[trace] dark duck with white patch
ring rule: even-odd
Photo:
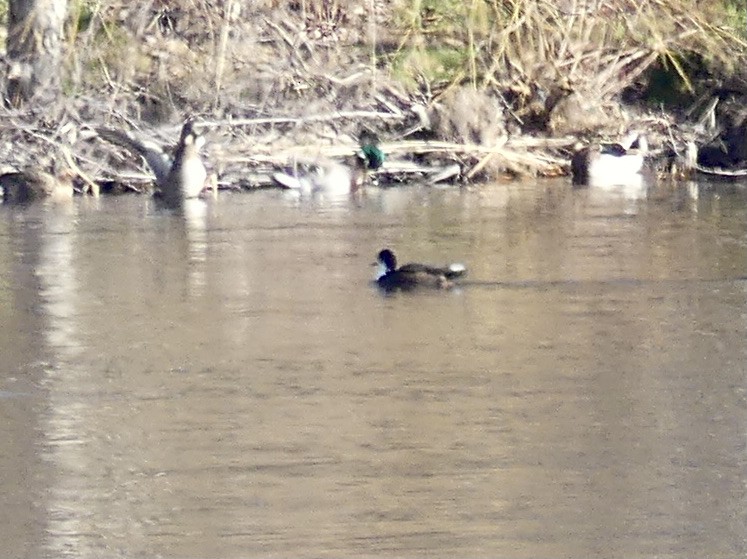
[[[437,267],[416,263],[410,263],[397,267],[396,255],[389,249],[384,249],[379,252],[377,260],[379,268],[376,280],[379,287],[388,291],[395,290],[409,290],[421,287],[426,287],[442,289],[450,288],[454,285],[453,280],[466,275],[466,267],[462,264],[455,263],[444,267]]]

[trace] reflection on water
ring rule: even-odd
[[[1,444],[3,548],[20,557],[477,556],[488,557],[683,556],[738,557],[747,551],[745,423],[747,419],[745,319],[747,197],[740,189],[701,184],[692,193],[682,186],[637,200],[550,182],[469,190],[372,189],[351,199],[297,198],[275,190],[193,201],[180,212],[163,211],[142,197],[77,201],[70,209],[42,205],[0,209],[0,295],[5,333],[0,343],[6,368],[0,378]],[[395,248],[403,260],[468,263],[471,275],[458,291],[383,295],[372,285],[372,260],[383,245]]]

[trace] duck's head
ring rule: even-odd
[[[634,141],[630,145],[628,149],[630,151],[634,150],[638,150],[639,153],[646,154],[648,150],[648,143],[646,137],[642,135],[638,135]]]
[[[378,271],[377,277],[380,277],[392,271],[396,270],[397,264],[396,258],[393,252],[389,249],[384,249],[379,252],[377,257]]]
[[[385,159],[385,155],[381,149],[377,146],[363,146],[359,152],[358,156],[364,168],[368,170],[378,170],[383,164]]]
[[[632,130],[621,140],[620,144],[626,151],[631,150],[637,150],[642,153],[646,152],[648,148],[648,144],[645,136],[640,130]]]
[[[385,159],[385,155],[379,146],[379,138],[375,133],[367,129],[363,129],[359,135],[359,140],[360,150],[358,156],[363,167],[368,170],[375,170],[380,168],[383,164]]]
[[[193,146],[197,151],[205,144],[205,138],[195,130],[193,118],[189,118],[184,124],[181,131],[179,143],[181,147]]]

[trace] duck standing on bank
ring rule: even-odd
[[[97,129],[100,136],[110,142],[125,148],[145,159],[155,176],[157,186],[166,203],[176,204],[185,199],[198,197],[204,189],[207,178],[207,172],[199,152],[205,141],[203,136],[195,131],[193,119],[188,119],[183,125],[173,157],[169,156],[162,147],[150,141],[140,140],[123,131],[105,128]]]
[[[350,165],[327,159],[319,159],[303,162],[296,162],[290,172],[278,172],[273,175],[273,179],[280,185],[286,188],[298,191],[304,194],[319,193],[325,193],[335,195],[347,194],[361,188],[366,181],[369,171],[379,169],[383,164],[385,156],[379,145],[378,137],[372,132],[365,130],[359,136],[360,149],[355,155],[355,159]]]
[[[466,274],[466,267],[462,264],[455,263],[445,267],[436,267],[415,263],[409,263],[397,268],[397,260],[392,250],[384,249],[379,252],[377,259],[378,269],[376,280],[378,286],[387,291],[400,290],[409,290],[421,287],[444,289],[452,287],[454,280]]]
[[[574,154],[571,161],[572,184],[579,186],[588,186],[604,188],[627,187],[641,188],[645,186],[646,170],[645,159],[649,148],[645,137],[637,132],[631,132],[621,143],[606,143],[585,147]]]

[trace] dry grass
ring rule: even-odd
[[[716,9],[706,13],[695,0],[620,0],[604,2],[597,0],[568,0],[556,2],[529,0],[511,0],[484,2],[467,1],[452,5],[446,0],[430,4],[443,7],[425,21],[423,2],[410,2],[403,10],[406,32],[398,61],[404,65],[403,73],[437,80],[444,77],[433,71],[422,59],[437,59],[445,54],[445,46],[462,54],[462,61],[451,73],[451,82],[468,82],[478,87],[494,88],[506,97],[519,120],[531,119],[567,91],[574,90],[603,101],[612,98],[631,85],[654,63],[669,65],[676,70],[687,88],[692,79],[682,63],[687,57],[699,56],[725,72],[737,68],[746,45],[739,30],[726,27],[715,19]],[[419,51],[420,59],[412,54]]]
[[[231,0],[209,3],[203,0],[138,4],[115,0],[88,3],[81,0],[71,3],[72,20],[87,22],[85,29],[70,25],[67,88],[70,94],[107,90],[136,117],[173,119],[174,113],[188,111],[256,114],[304,107],[318,99],[350,109],[374,98],[377,87],[394,77],[420,91],[425,83],[433,96],[451,83],[466,83],[477,89],[489,88],[501,94],[521,124],[548,116],[541,113],[572,89],[608,101],[637,80],[653,64],[665,64],[678,72],[685,88],[692,85],[684,60],[695,55],[726,72],[739,66],[745,43],[735,31],[722,26],[690,0],[566,0],[555,2],[532,0],[417,0],[393,2],[374,0],[345,3],[335,0],[258,1],[250,3]],[[390,54],[380,49],[394,36],[399,42]],[[379,53],[372,48],[380,40]],[[159,11],[158,5],[173,6]]]

